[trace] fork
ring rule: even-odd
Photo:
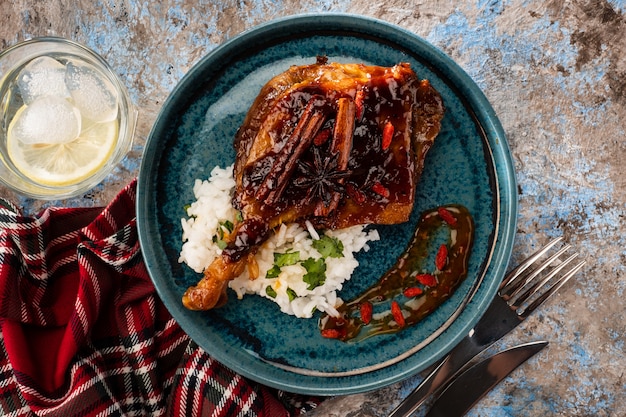
[[[430,398],[438,395],[458,375],[469,366],[474,358],[487,349],[523,321],[548,298],[555,293],[587,263],[583,260],[568,268],[579,255],[575,253],[561,260],[572,245],[566,244],[544,260],[537,262],[543,257],[564,238],[558,237],[537,251],[507,274],[500,285],[498,292],[482,317],[465,338],[444,357],[431,372],[391,413],[388,417],[408,417]]]

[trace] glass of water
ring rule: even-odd
[[[101,182],[126,155],[132,143],[137,114],[125,87],[107,63],[97,54],[84,46],[63,38],[47,37],[22,42],[0,53],[0,181],[26,196],[42,199],[56,199],[73,197],[82,194]]]

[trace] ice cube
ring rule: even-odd
[[[94,67],[90,64],[70,61],[67,64],[66,76],[65,81],[75,105],[80,111],[83,117],[96,122],[106,122],[114,120],[117,116],[118,112],[118,97],[116,89],[111,82]]]
[[[81,119],[79,110],[65,99],[54,96],[43,96],[18,110],[9,127],[9,135],[25,144],[59,144],[71,142],[77,138],[81,130]]]
[[[70,95],[65,83],[65,65],[53,58],[46,56],[41,56],[33,60],[20,71],[17,81],[19,90],[23,100],[26,104],[30,104],[40,97],[50,95],[68,99]]]

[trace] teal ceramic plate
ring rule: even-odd
[[[167,99],[147,141],[138,182],[137,220],[144,259],[161,299],[184,330],[212,356],[240,374],[270,386],[294,392],[321,395],[347,394],[376,389],[413,375],[439,359],[466,334],[488,306],[505,271],[514,238],[517,205],[514,170],[504,134],[491,106],[471,79],[449,57],[413,34],[383,22],[351,15],[322,14],[297,16],[271,22],[247,32],[215,49],[190,70]],[[439,137],[427,157],[425,170],[418,186],[414,212],[409,223],[378,228],[382,240],[373,243],[369,252],[358,254],[360,265],[339,295],[348,300],[378,280],[403,251],[410,240],[420,212],[449,202],[466,206],[475,219],[476,233],[468,277],[452,297],[422,322],[399,333],[373,337],[357,343],[344,343],[320,337],[317,319],[298,319],[281,313],[273,303],[251,295],[238,302],[233,295],[226,307],[207,312],[189,312],[179,302],[186,288],[201,278],[189,268],[178,263],[182,232],[180,219],[185,216],[184,206],[193,201],[192,185],[196,178],[206,179],[214,166],[226,167],[235,160],[231,140],[262,85],[291,65],[314,63],[317,55],[326,55],[331,61],[358,62],[388,66],[408,61],[420,78],[427,78],[442,95],[447,110]]]

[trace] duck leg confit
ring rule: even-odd
[[[240,274],[273,229],[282,223],[310,221],[316,228],[337,229],[359,224],[394,224],[407,221],[412,210],[415,196],[415,187],[423,168],[425,157],[439,131],[444,108],[440,95],[426,80],[419,80],[408,64],[402,63],[392,67],[369,66],[360,64],[327,63],[325,58],[319,58],[315,64],[293,67],[269,81],[263,88],[251,107],[234,140],[236,155],[234,174],[236,184],[232,204],[243,214],[229,237],[226,248],[205,270],[203,278],[183,295],[183,304],[191,310],[207,310],[226,303],[227,282]]]

